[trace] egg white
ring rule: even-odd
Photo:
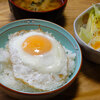
[[[28,32],[24,34],[18,35],[16,35],[10,38],[9,41],[8,45],[9,49],[10,57],[13,67],[13,72],[16,79],[20,79],[22,81],[26,84],[27,84],[31,87],[38,88],[36,89],[49,90],[54,89],[56,87],[61,85],[68,76],[68,68],[67,63],[68,65],[67,57],[64,49],[58,41],[54,38],[48,34],[45,34],[42,32],[41,31],[39,32],[33,30],[33,31]],[[41,55],[31,55],[25,52],[22,48],[22,44],[29,36],[33,36],[34,35],[40,35],[45,37],[51,41],[52,45],[52,49],[48,52]]]
[[[62,46],[61,46],[59,42],[52,37],[46,34],[41,33],[43,32],[38,32],[34,31],[32,32],[30,32],[26,34],[14,37],[9,41],[9,47],[10,51],[9,49],[11,55],[13,55],[12,58],[12,60],[14,60],[13,57],[14,56],[18,58],[18,59],[17,63],[16,61],[11,61],[15,64],[22,63],[28,65],[28,66],[33,68],[33,69],[43,73],[55,72],[59,72],[63,67],[64,66],[66,65],[66,60],[67,60],[65,55],[66,55],[64,50]],[[30,36],[34,36],[35,35],[40,35],[45,37],[50,40],[50,41],[52,44],[52,49],[48,52],[44,54],[40,55],[31,55],[24,51],[22,47],[22,45],[25,40],[26,39]],[[20,58],[20,62],[19,60]]]

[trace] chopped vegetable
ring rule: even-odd
[[[81,26],[80,31],[79,37],[84,41],[87,43],[91,40],[92,36],[92,35],[89,31],[82,27]]]
[[[86,28],[81,27],[80,30],[79,36],[87,43],[91,40],[94,34],[98,32],[96,31],[99,31],[100,27],[100,12],[99,8],[98,8],[94,5],[93,4],[94,8],[93,11],[92,9],[89,15],[88,21],[86,27]],[[85,35],[85,39],[84,37]],[[87,41],[87,39],[88,39],[88,40]]]
[[[85,28],[83,27],[80,28],[79,36],[82,40],[93,48],[99,50],[100,50],[100,9],[94,5],[93,4],[93,8],[95,8],[90,11],[88,20]],[[96,48],[97,46],[98,43],[98,48]]]

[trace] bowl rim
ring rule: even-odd
[[[80,52],[81,56],[80,54],[81,57],[80,64],[78,69],[76,73],[72,79],[66,84],[56,89],[49,91],[41,93],[36,93],[32,92],[34,93],[28,92],[24,92],[16,90],[13,89],[6,86],[1,83],[0,82],[0,86],[2,86],[2,87],[7,89],[9,91],[14,92],[18,94],[29,95],[34,95],[34,96],[38,95],[36,96],[41,95],[48,95],[56,92],[62,90],[71,84],[75,79],[79,73],[80,72],[83,60],[82,55],[82,51],[78,43],[76,42],[79,48]],[[70,33],[62,27],[61,26],[49,21],[44,20],[40,19],[32,19],[28,18],[30,19],[22,19],[15,21],[13,21],[7,24],[2,27],[1,28],[1,29],[5,27],[6,27],[6,26],[19,21],[24,20],[38,20],[50,23],[55,25],[66,31],[69,35],[71,35],[72,38],[76,41]],[[0,34],[2,34],[1,32]]]
[[[34,11],[26,9],[23,8],[17,5],[12,1],[14,0],[8,0],[8,1],[18,8],[20,8],[22,10],[27,11],[33,13],[31,12],[36,13],[46,13],[54,11],[59,9],[65,5],[66,5],[68,0],[64,0],[62,4],[58,7],[54,9],[46,11]],[[62,1],[63,0],[61,0],[61,1]]]
[[[73,28],[74,26],[74,33],[76,37],[76,38],[80,43],[81,41],[81,44],[85,46],[94,52],[99,53],[100,53],[100,51],[98,51],[94,49],[82,40],[79,36],[76,30],[76,24],[77,20],[85,14],[89,12],[87,11],[91,11],[89,10],[93,9],[93,5],[91,6],[85,10],[80,14],[78,15],[74,21]],[[95,5],[100,5],[100,3],[96,3]]]

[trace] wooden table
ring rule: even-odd
[[[77,78],[73,84],[65,91],[62,93],[61,93],[57,96],[52,99],[55,100],[56,99],[61,100],[100,100],[100,65],[97,65],[90,62],[83,58],[83,64],[80,72]],[[74,36],[73,27],[73,23],[76,17],[82,12],[94,3],[95,5],[95,3],[99,3],[100,1],[100,0],[69,0],[66,7],[64,12],[64,16],[63,20],[59,23],[61,25]],[[8,3],[7,0],[0,0],[0,27],[1,27],[6,24],[14,20],[14,19],[9,9]],[[9,97],[5,94],[0,91],[0,100],[15,100]]]

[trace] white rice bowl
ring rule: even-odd
[[[0,55],[1,53],[0,58],[0,82],[6,86],[13,89],[20,91],[27,92],[34,92],[45,91],[49,91],[54,89],[64,84],[65,80],[67,80],[72,73],[74,72],[75,66],[75,60],[76,54],[71,52],[72,51],[68,50],[64,47],[62,48],[64,49],[66,53],[66,56],[67,60],[66,58],[67,63],[66,67],[62,68],[62,70],[58,73],[41,73],[30,68],[27,67],[29,66],[22,64],[24,63],[16,64],[14,65],[11,59],[11,54],[10,56],[8,45],[3,49],[4,48],[0,48]],[[20,70],[20,71],[15,72],[17,71],[16,70]],[[11,35],[10,38],[12,37]],[[16,60],[15,58],[14,60]],[[17,69],[15,70],[13,69]]]

